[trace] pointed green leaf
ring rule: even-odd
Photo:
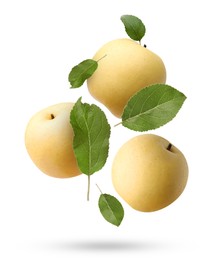
[[[114,225],[119,226],[121,223],[123,219],[124,215],[124,210],[121,204],[115,197],[108,194],[101,194],[99,198],[99,203],[98,201],[100,211],[103,217],[109,222]]]
[[[83,84],[88,78],[92,76],[93,72],[94,73],[98,66],[98,63],[95,61],[91,59],[88,59],[83,61],[76,66],[72,68],[71,72],[69,74],[69,78],[68,78],[71,85],[71,88],[77,88],[83,85]]]
[[[162,84],[155,84],[142,89],[133,96],[128,102],[124,110],[122,117],[122,125],[130,129],[137,131],[145,131],[155,129],[167,123],[173,119],[176,115],[185,101],[186,97],[183,93],[180,92],[176,89],[168,85]]]
[[[143,23],[138,17],[131,15],[123,15],[122,17],[121,15],[121,20],[123,23],[125,27],[126,32],[130,38],[136,41],[139,41],[139,43],[145,34],[146,30],[146,29]]]
[[[82,102],[80,97],[72,109],[70,115],[70,122],[73,128],[74,133],[73,146],[74,152],[80,169],[85,175],[90,175],[99,170],[103,167],[106,161],[108,156],[109,144],[110,130],[110,126],[107,121],[106,117],[103,111],[97,106],[93,104],[91,105]]]

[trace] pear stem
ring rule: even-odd
[[[172,145],[170,142],[167,148],[168,151],[171,151]]]

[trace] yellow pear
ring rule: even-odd
[[[131,207],[139,211],[148,212],[159,210],[167,206],[176,200],[182,193],[186,185],[188,177],[188,167],[187,162],[183,154],[171,143],[165,139],[159,136],[151,134],[143,134],[135,137],[126,142],[118,151],[114,159],[112,167],[112,181],[116,191]]]
[[[117,117],[121,117],[124,107],[132,95],[144,87],[157,83],[166,83],[166,71],[165,66],[161,58],[157,55],[138,43],[130,39],[117,39],[107,43],[99,49],[93,58],[94,60],[98,61],[98,68],[94,73],[87,81],[88,89],[91,95],[97,100],[103,104]]]
[[[72,145],[74,133],[70,123],[70,112],[74,104],[72,103],[60,103],[48,107],[36,113],[30,120],[26,128],[25,137],[25,142],[26,148],[31,158],[34,163],[41,171],[50,176],[55,177],[62,178],[73,177],[79,175],[80,173],[74,153]]]

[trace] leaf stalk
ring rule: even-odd
[[[88,182],[87,195],[87,201],[89,201],[90,193],[90,175],[88,175]]]
[[[118,123],[113,126],[115,127],[119,125],[122,124],[122,121]]]
[[[97,63],[107,56],[107,54],[106,54],[100,58],[96,61]]]
[[[101,194],[103,194],[99,186],[96,184],[96,185],[99,190]]]

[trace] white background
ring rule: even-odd
[[[83,257],[98,259],[108,259],[112,257],[142,259],[212,259],[213,208],[213,199],[212,134],[212,65],[213,53],[212,26],[213,22],[211,2],[206,0],[199,1],[141,0],[111,0],[46,1],[2,0],[0,4],[0,94],[1,117],[0,152],[0,259],[61,259],[79,259]],[[147,31],[143,41],[149,49],[158,54],[164,60],[167,70],[167,83],[180,90],[187,96],[187,100],[174,120],[153,132],[166,138],[178,147],[186,156],[190,169],[188,185],[180,198],[167,208],[153,213],[143,213],[133,210],[120,198],[125,210],[125,217],[120,227],[116,227],[106,222],[99,213],[97,203],[99,192],[94,183],[98,183],[102,190],[118,197],[111,183],[110,171],[113,158],[120,145],[138,133],[125,129],[121,126],[112,129],[110,154],[104,169],[92,176],[91,197],[90,203],[86,201],[86,191],[87,179],[84,175],[71,179],[57,179],[46,176],[37,169],[29,158],[24,145],[24,133],[27,122],[34,113],[50,105],[67,101],[75,102],[81,95],[83,102],[98,104],[106,113],[111,126],[119,122],[102,105],[98,103],[88,94],[86,85],[80,89],[70,90],[67,78],[71,68],[84,59],[91,58],[101,45],[116,38],[127,37],[120,19],[122,14],[132,14],[141,18],[146,25]]]

